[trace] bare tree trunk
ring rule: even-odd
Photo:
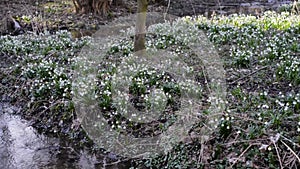
[[[144,50],[145,48],[145,40],[146,32],[145,34],[146,28],[146,19],[148,3],[147,0],[137,0],[138,7],[137,10],[138,15],[137,13],[136,28],[135,33],[134,46],[134,50],[135,52]]]
[[[112,2],[112,0],[73,0],[73,3],[75,7],[76,13],[84,14],[85,13],[90,13],[92,12],[96,14],[106,14],[109,9],[110,6]]]
[[[298,4],[298,0],[294,0],[293,7],[292,8],[292,12],[296,14],[299,14],[300,10],[299,12]]]
[[[73,0],[73,1],[75,8],[76,12],[79,13],[83,14],[84,13],[90,13],[92,10],[92,5],[91,1],[93,0]]]

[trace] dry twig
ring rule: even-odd
[[[229,168],[233,168],[233,166],[237,163],[240,158],[241,160],[241,158],[252,146],[252,144],[250,144],[238,157]]]
[[[252,72],[247,75],[240,78],[228,84],[232,85],[235,84],[240,81],[255,74],[264,69],[268,68],[270,66],[266,66],[262,67]]]
[[[296,157],[300,165],[300,159],[298,155],[287,145],[284,141],[280,140],[281,142],[282,143],[286,146],[288,150],[290,150],[292,154]]]

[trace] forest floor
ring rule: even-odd
[[[148,167],[166,165],[170,168],[180,165],[187,165],[187,168],[192,168],[190,163],[201,164],[215,168],[226,166],[241,168],[245,166],[256,168],[264,166],[260,168],[280,168],[298,166],[299,157],[292,151],[287,153],[286,148],[299,152],[299,140],[300,122],[299,113],[300,107],[299,46],[299,19],[297,15],[277,14],[269,12],[260,17],[236,16],[232,18],[220,17],[209,19],[199,17],[199,21],[186,20],[194,24],[183,32],[193,31],[195,27],[207,34],[208,39],[219,49],[216,50],[224,61],[224,68],[226,72],[226,82],[228,86],[227,109],[221,119],[220,130],[216,130],[212,138],[206,145],[190,144],[174,148],[174,154],[170,153],[165,157],[158,157],[145,163]],[[38,130],[54,136],[66,136],[80,145],[91,147],[91,143],[77,119],[72,101],[72,62],[76,62],[76,56],[89,39],[81,36],[93,34],[101,25],[109,23],[115,18],[136,12],[134,3],[121,4],[110,11],[107,16],[83,15],[76,14],[71,1],[51,0],[53,1],[39,0],[37,4],[35,0],[13,1],[4,0],[0,4],[2,21],[10,15],[21,23],[29,32],[23,36],[1,36],[0,46],[1,68],[0,94],[12,94],[14,103],[22,102],[25,110],[22,115],[31,121]],[[172,48],[173,43],[179,37],[177,33],[169,37],[176,39],[166,39],[166,36],[150,37],[151,43],[157,45],[157,48]],[[131,45],[126,41],[111,47],[111,52],[124,55],[133,50]],[[43,36],[35,35],[47,31],[56,31],[59,30],[68,30],[69,32],[59,32],[55,35]],[[150,6],[150,11],[162,12],[166,8],[163,6]],[[13,61],[23,61],[19,66]],[[205,78],[205,72],[197,73]],[[186,49],[178,47],[179,51]],[[14,68],[8,68],[15,63]],[[188,38],[194,37],[193,33]],[[289,141],[289,146],[284,142]],[[73,37],[69,36],[70,31]]]
[[[117,18],[123,16],[127,16],[134,13],[136,10],[136,2],[131,0],[125,1],[121,4],[115,4],[111,7],[106,15],[96,15],[92,13],[88,14],[76,14],[75,9],[73,2],[69,0],[2,0],[0,3],[0,35],[9,34],[18,34],[18,32],[14,32],[13,28],[10,25],[9,21],[11,21],[10,17],[12,17],[19,22],[22,28],[27,32],[36,33],[40,33],[45,31],[54,32],[60,30],[67,30],[71,32],[74,38],[79,38],[83,36],[90,36],[99,29],[100,26],[105,25]],[[161,4],[149,4],[149,11],[156,12],[161,12],[167,8]],[[0,61],[1,67],[7,67],[11,63],[10,59],[5,58]]]
[[[51,34],[61,30],[66,30],[72,33],[73,40],[74,40],[83,36],[90,36],[102,26],[111,22],[116,18],[129,15],[135,13],[136,9],[136,2],[132,0],[127,1],[123,4],[113,4],[107,15],[103,16],[92,14],[76,14],[72,0],[0,0],[0,35],[18,35],[19,33],[14,34],[9,25],[8,21],[11,21],[10,17],[11,17],[18,21],[27,34],[32,34],[33,38],[37,34],[43,34],[46,30]],[[70,143],[75,148],[82,148],[82,145],[91,148],[90,144],[93,144],[88,140],[86,140],[85,134],[81,128],[71,133],[74,135],[73,140],[62,136],[64,134],[53,132],[56,127],[49,129],[46,123],[42,119],[51,118],[50,114],[43,116],[42,112],[37,119],[35,114],[24,113],[28,100],[23,96],[15,96],[21,94],[16,94],[13,86],[22,83],[14,73],[9,71],[9,67],[13,66],[19,63],[20,60],[14,55],[5,54],[0,48],[0,102],[10,102],[15,106],[24,108],[24,111],[20,115],[31,123],[39,132],[58,137]],[[160,4],[156,5],[149,5],[149,11],[156,12],[162,12],[165,7]],[[54,124],[61,119],[55,118],[49,121],[50,123]],[[66,130],[69,130],[72,123],[72,121],[67,124]],[[11,36],[21,40],[24,37],[16,36]],[[104,153],[96,153],[101,157]]]
[[[134,13],[136,10],[136,2],[131,0],[129,1],[125,1],[121,4],[113,4],[106,15],[84,14],[78,14],[75,12],[75,8],[72,1],[68,0],[20,0],[22,1],[14,0],[5,0],[0,2],[0,9],[1,7],[0,16],[1,20],[5,19],[11,16],[15,19],[22,23],[20,25],[26,28],[31,27],[30,30],[37,29],[41,30],[44,29],[52,30],[52,31],[65,29],[70,30],[96,30],[102,25],[106,24],[116,18]],[[165,7],[161,4],[149,4],[149,11],[154,12],[162,12]]]

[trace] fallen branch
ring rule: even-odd
[[[232,85],[235,84],[240,81],[248,77],[252,76],[252,75],[257,73],[262,70],[268,68],[268,66],[263,66],[265,67],[262,67],[254,71],[249,74],[238,79],[228,84]]]
[[[282,164],[282,159],[281,161],[280,155],[278,149],[278,148],[275,142],[272,142],[275,148],[278,159],[280,166],[281,169],[283,169],[284,168]]]
[[[292,154],[296,157],[299,163],[300,163],[300,159],[298,155],[284,142],[281,140],[280,139],[281,143],[282,143],[286,146],[288,150],[290,150]]]
[[[233,166],[237,163],[240,158],[241,160],[241,158],[248,150],[249,149],[252,147],[252,144],[250,144],[238,157],[229,168],[233,168]]]

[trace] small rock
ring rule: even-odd
[[[244,7],[250,7],[252,5],[249,3],[243,3],[239,6]]]

